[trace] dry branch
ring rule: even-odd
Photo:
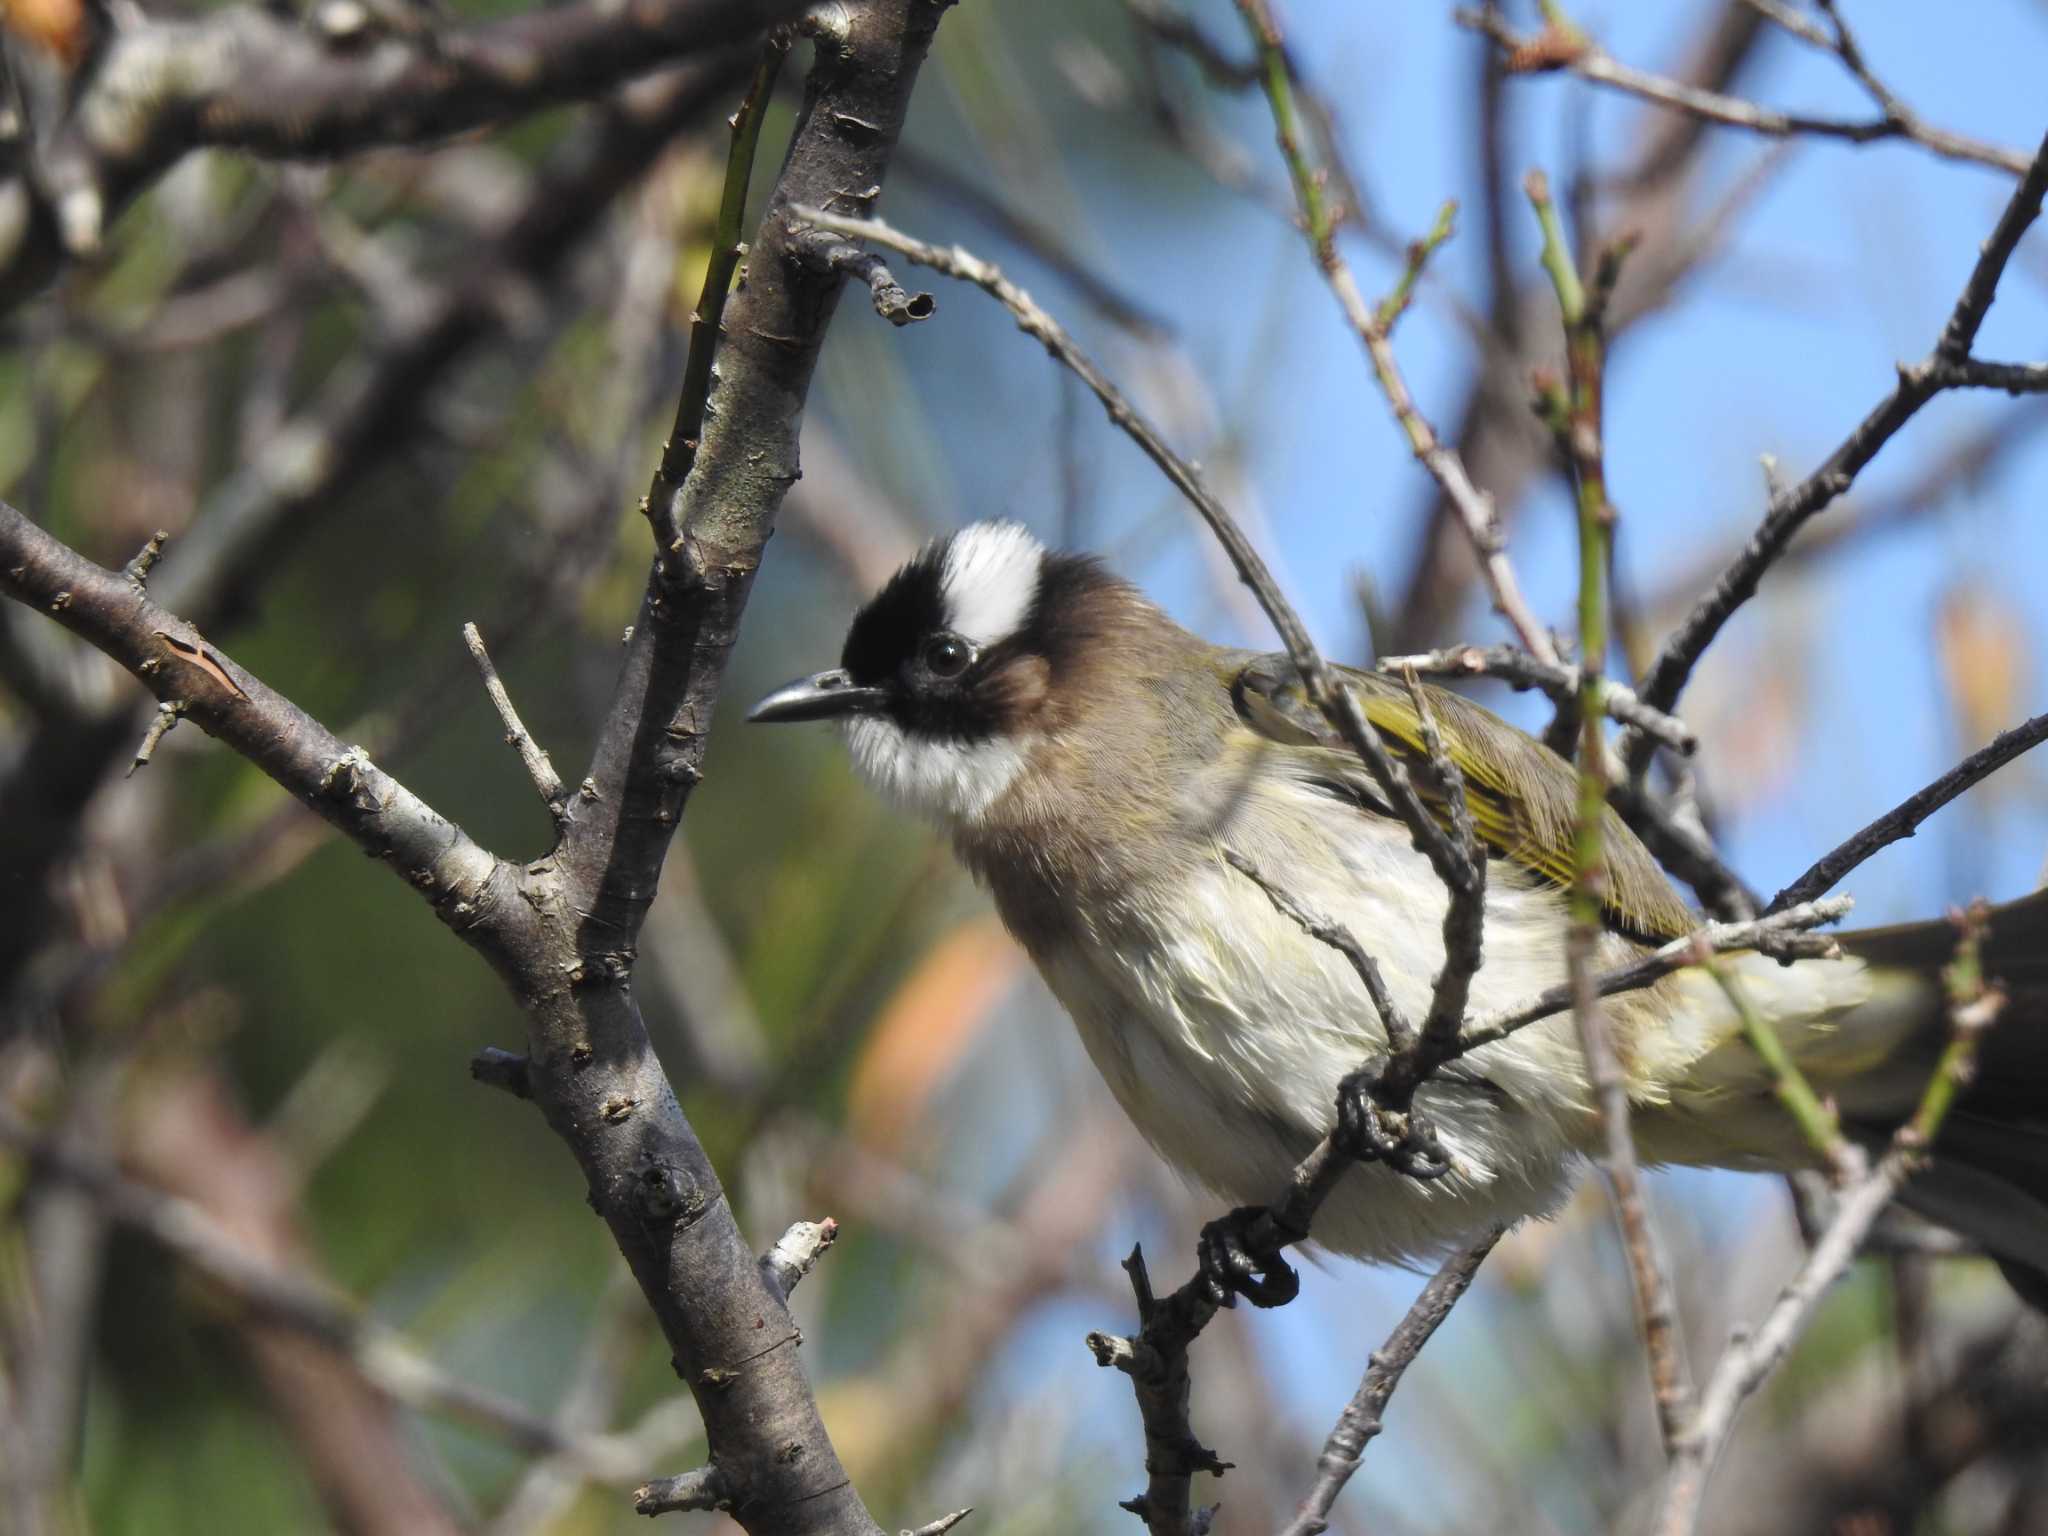
[[[430,142],[568,101],[599,96],[615,85],[693,56],[731,48],[802,9],[796,0],[656,0],[626,8],[591,0],[464,27],[340,42],[255,5],[231,6],[192,20],[127,15],[87,62],[70,109],[41,152],[40,176],[10,178],[28,204],[10,245],[0,246],[0,305],[15,304],[41,286],[65,257],[91,253],[124,203],[188,151],[222,145],[274,157],[334,156],[388,144]]]
[[[1759,583],[1803,524],[1842,495],[1861,471],[1921,407],[1944,389],[1965,386],[1972,380],[1964,365],[2019,239],[2039,215],[2048,186],[2048,136],[2044,138],[1980,253],[1930,356],[1917,366],[1901,367],[1895,387],[1809,477],[1773,497],[1764,518],[1748,544],[1664,644],[1639,691],[1645,702],[1659,710],[1671,710],[1701,655],[1733,613],[1756,591]],[[1639,771],[1648,761],[1650,747],[1640,744],[1630,752],[1631,766]]]
[[[1492,7],[1478,11],[1460,9],[1454,14],[1459,25],[1484,34],[1500,48],[1510,73],[1528,73],[1564,69],[1582,78],[1707,122],[1775,138],[1830,138],[1859,146],[1898,138],[1917,143],[1938,156],[2016,174],[2023,173],[2029,160],[2025,153],[1933,127],[1903,108],[1887,91],[1880,94],[1881,115],[1871,119],[1852,119],[1788,112],[1634,68],[1616,60],[1554,10],[1546,31],[1537,35],[1520,34]],[[1846,50],[1832,48],[1868,86],[1875,83]]]
[[[1338,1495],[1358,1468],[1366,1445],[1381,1432],[1384,1411],[1403,1374],[1470,1286],[1478,1270],[1506,1230],[1495,1226],[1446,1260],[1419,1295],[1383,1346],[1374,1352],[1362,1382],[1329,1435],[1319,1460],[1317,1480],[1297,1517],[1282,1529],[1281,1536],[1319,1536],[1328,1529],[1328,1518]]]
[[[705,731],[753,572],[795,467],[795,427],[838,287],[793,259],[778,207],[786,201],[826,201],[879,186],[942,7],[927,0],[873,0],[835,8],[762,236],[755,244],[751,281],[729,306],[712,413],[679,506],[684,556],[656,561],[593,760],[554,852],[534,864],[508,865],[478,847],[373,764],[210,647],[190,626],[8,509],[0,509],[0,591],[57,617],[166,696],[186,699],[189,714],[411,881],[460,935],[493,963],[528,1013],[527,1088],[583,1166],[592,1200],[639,1280],[702,1414],[712,1453],[751,1531],[876,1533],[818,1418],[784,1303],[739,1231],[711,1165],[654,1056],[629,985],[639,930],[677,820],[700,771]]]

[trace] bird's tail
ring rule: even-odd
[[[1943,1124],[1927,1165],[1907,1183],[1902,1202],[1983,1247],[2027,1300],[2048,1311],[2048,889],[1990,910],[1981,953],[1984,978],[2004,991],[2006,1004],[1979,1046],[1976,1072]],[[1842,948],[1866,964],[1851,994],[1840,993],[1837,962],[1805,962],[1786,968],[1754,958],[1743,968],[1759,1004],[1818,1093],[1834,1102],[1850,1132],[1875,1149],[1911,1116],[1952,1032],[1941,972],[1955,957],[1958,933],[1949,921],[1936,920],[1841,935]],[[1738,1032],[1697,1059],[1647,1117],[1645,1154],[1677,1161],[1753,1167],[1794,1166],[1810,1159],[1770,1095],[1770,1078]]]
[[[1901,1197],[1908,1206],[1981,1245],[2001,1266],[2016,1290],[2037,1307],[2048,1311],[2048,889],[1991,910],[1982,951],[1983,977],[2003,990],[2007,999],[1994,1025],[1979,1043],[1975,1075],[1943,1123],[1928,1165],[1909,1182]],[[1845,1119],[1867,1138],[1886,1136],[1912,1111],[1950,1033],[1946,1007],[1933,1007],[1863,1094],[1843,1098]],[[1842,946],[1880,971],[1902,970],[1916,977],[1935,978],[1954,955],[1957,933],[1951,922],[1932,921],[1845,935]]]

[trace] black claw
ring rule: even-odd
[[[1337,1122],[1334,1137],[1338,1150],[1361,1162],[1381,1162],[1403,1175],[1424,1182],[1441,1178],[1450,1172],[1450,1160],[1434,1130],[1419,1108],[1412,1107],[1397,1115],[1391,1115],[1374,1096],[1381,1072],[1369,1064],[1340,1080],[1337,1102]]]
[[[1281,1255],[1279,1243],[1253,1242],[1254,1224],[1267,1213],[1264,1207],[1247,1205],[1205,1225],[1198,1244],[1198,1262],[1210,1301],[1221,1307],[1233,1307],[1239,1294],[1261,1309],[1276,1307],[1292,1301],[1299,1292],[1299,1276]]]

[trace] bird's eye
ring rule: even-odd
[[[925,666],[933,676],[943,679],[956,678],[966,671],[973,658],[973,652],[968,643],[957,635],[941,634],[927,641],[922,654]]]

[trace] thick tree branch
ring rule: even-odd
[[[865,202],[882,180],[921,63],[944,7],[929,0],[874,0],[835,7],[820,34],[806,100],[744,288],[729,305],[704,439],[680,496],[683,551],[656,561],[592,766],[552,855],[521,868],[495,860],[294,707],[211,649],[193,629],[7,508],[0,515],[0,590],[53,614],[102,648],[373,851],[389,858],[500,971],[529,1016],[526,1086],[584,1168],[591,1196],[648,1298],[702,1414],[711,1451],[743,1526],[753,1532],[876,1534],[820,1423],[783,1298],[741,1235],[708,1159],[654,1056],[629,985],[639,930],[682,806],[700,771],[704,734],[753,571],[795,467],[797,423],[839,283],[794,259],[781,210],[792,200]]]
[[[498,860],[375,765],[361,749],[344,745],[315,720],[216,650],[188,622],[159,606],[120,574],[89,562],[4,503],[0,503],[0,593],[45,613],[119,662],[166,703],[244,756],[307,806],[382,860],[422,893],[445,923],[468,935],[487,923],[501,956],[524,935],[512,892],[519,879],[518,868]]]
[[[0,249],[0,305],[12,305],[42,285],[66,254],[88,254],[126,201],[188,150],[214,144],[283,157],[340,155],[381,145],[424,142],[500,122],[540,108],[587,97],[695,54],[735,46],[802,9],[798,0],[654,0],[628,7],[588,0],[461,28],[406,36],[390,33],[344,45],[256,6],[233,6],[193,20],[126,18],[88,63],[73,105],[42,154],[41,192],[19,181],[30,207],[11,249]]]
[[[350,492],[419,437],[434,416],[427,403],[458,362],[502,326],[495,295],[501,283],[547,285],[612,202],[683,128],[697,121],[744,71],[744,59],[702,70],[688,70],[607,109],[549,160],[522,206],[467,271],[382,344],[340,368],[310,405],[278,428],[264,447],[215,492],[148,578],[156,600],[206,631],[223,631],[240,618],[291,548],[347,502]],[[116,763],[130,757],[145,728],[145,717],[124,697],[83,713],[66,712],[42,724],[23,756],[0,778],[0,799],[13,813],[0,819],[0,862],[15,878],[0,883],[0,995],[5,995],[45,932],[53,908],[45,897],[49,871],[72,844],[81,817]]]

